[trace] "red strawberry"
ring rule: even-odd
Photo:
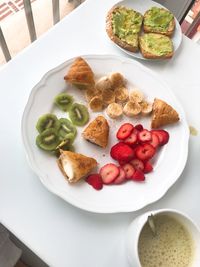
[[[145,179],[144,173],[142,171],[138,170],[136,170],[132,177],[132,180],[137,181],[144,181]]]
[[[130,164],[128,163],[123,166],[122,167],[124,170],[126,175],[126,179],[131,179],[135,171],[134,167]]]
[[[115,179],[113,183],[116,184],[120,184],[124,182],[126,178],[126,175],[124,169],[121,167],[119,167],[119,174]]]
[[[120,166],[122,166],[126,164],[128,162],[121,160],[118,161],[118,162]]]
[[[120,142],[121,143],[118,143],[111,148],[110,154],[112,158],[118,161],[123,161],[127,162],[131,160],[134,156],[134,151],[131,147],[124,143]]]
[[[138,131],[142,131],[143,130],[143,126],[141,124],[137,124],[137,126],[136,124],[134,128],[138,130]]]
[[[133,165],[134,169],[137,170],[143,171],[144,169],[144,164],[141,160],[137,159],[134,159],[129,162],[129,163]]]
[[[147,162],[144,163],[144,168],[143,172],[146,173],[148,173],[152,171],[153,169],[153,167],[151,163],[147,161]]]
[[[153,157],[155,153],[155,149],[152,145],[145,143],[143,145],[139,145],[135,150],[135,154],[137,158],[143,161],[149,160],[149,159]]]
[[[112,163],[111,163],[104,165],[100,170],[100,175],[104,184],[108,184],[112,183],[119,174],[119,172],[120,172],[118,167],[114,164]]]
[[[119,140],[123,140],[127,138],[131,133],[134,128],[134,126],[133,125],[129,123],[126,123],[122,125],[119,129],[116,135],[116,136]]]
[[[86,178],[86,182],[91,185],[92,185],[93,188],[97,190],[101,190],[103,186],[103,183],[100,175],[98,174],[92,174],[90,175]]]
[[[125,143],[129,145],[132,145],[136,143],[137,141],[137,134],[134,133],[134,131],[124,140],[124,144]]]
[[[151,141],[152,140],[152,136],[151,132],[145,129],[141,131],[138,133],[138,139],[140,142],[144,142]]]
[[[169,138],[169,133],[167,131],[163,130],[152,130],[151,132],[157,135],[159,140],[159,145],[162,146],[166,144],[167,142],[168,144]]]
[[[154,148],[157,148],[159,145],[159,139],[157,134],[153,133],[152,134],[152,140],[147,143],[151,144]]]

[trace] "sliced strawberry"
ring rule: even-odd
[[[126,164],[127,162],[128,161],[120,160],[118,162],[120,166],[122,166]]]
[[[137,158],[143,161],[149,160],[149,159],[153,157],[155,153],[155,149],[152,145],[145,143],[143,145],[139,145],[135,150],[135,154]]]
[[[144,173],[142,171],[138,170],[136,170],[132,177],[132,180],[137,181],[144,181],[145,179]]]
[[[148,173],[152,171],[153,169],[153,168],[152,164],[148,161],[144,163],[144,168],[143,172],[146,173]]]
[[[126,123],[122,125],[119,129],[116,135],[116,136],[119,140],[123,140],[127,138],[131,133],[134,128],[134,126],[133,125],[129,123]]]
[[[123,183],[126,179],[126,175],[124,169],[122,167],[118,167],[119,169],[119,174],[115,179],[113,182],[115,184],[119,184]]]
[[[94,189],[99,190],[101,190],[103,187],[103,182],[101,176],[98,174],[93,174],[89,175],[86,179],[86,182],[91,185]]]
[[[128,145],[122,142],[121,142],[119,143],[118,143],[111,148],[110,154],[112,158],[118,161],[123,161],[127,162],[131,160],[134,156],[134,150]]]
[[[159,139],[157,134],[153,133],[152,134],[152,140],[147,143],[151,144],[154,148],[157,148],[159,145],[160,144]]]
[[[162,146],[166,144],[167,142],[168,144],[169,138],[169,133],[167,131],[163,130],[152,130],[151,132],[157,135],[159,140],[159,145]]]
[[[134,133],[134,131],[124,140],[124,144],[125,143],[129,145],[132,145],[136,143],[137,141],[137,135],[138,134]]]
[[[122,167],[124,170],[126,175],[126,179],[132,179],[133,173],[134,175],[135,170],[133,166],[130,164],[128,163],[123,166]]]
[[[151,132],[145,129],[141,131],[138,133],[138,139],[140,142],[144,142],[151,141],[152,140],[152,136]]]
[[[138,130],[138,131],[142,131],[143,130],[143,126],[141,124],[137,124],[137,126],[136,124],[134,128]]]
[[[136,159],[131,160],[129,163],[133,165],[134,169],[137,170],[143,171],[144,169],[144,163],[140,160],[136,158]]]
[[[119,169],[115,164],[111,163],[105,165],[100,169],[100,173],[99,173],[101,177],[104,184],[108,184],[112,183],[119,174]]]

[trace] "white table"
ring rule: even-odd
[[[48,70],[56,66],[71,57],[83,54],[124,54],[112,45],[105,33],[105,13],[117,1],[113,0],[88,0],[48,32],[17,56],[0,70],[0,97],[1,101],[0,110],[1,127],[0,154],[0,221],[50,266],[67,267],[108,267],[113,266],[117,267],[128,266],[124,244],[124,235],[128,225],[134,217],[147,210],[166,207],[179,209],[189,215],[200,225],[200,186],[199,175],[200,171],[199,156],[200,141],[199,137],[190,136],[189,155],[186,167],[181,177],[161,200],[135,213],[115,214],[109,215],[95,214],[79,210],[47,191],[28,165],[22,143],[20,126],[22,114],[30,92],[32,88]],[[172,60],[163,62],[140,62],[159,74],[170,86],[183,106],[187,115],[188,123],[200,130],[200,107],[199,103],[200,97],[200,83],[199,79],[200,59],[200,47],[184,37],[180,48]]]

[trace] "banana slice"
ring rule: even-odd
[[[118,87],[120,88],[116,88],[115,91],[115,101],[117,102],[121,102],[121,103],[125,102],[128,98],[129,95],[128,90],[127,88],[123,87]]]
[[[143,115],[146,115],[151,113],[152,111],[152,103],[150,103],[146,101],[143,100],[140,104],[140,105],[142,109],[141,111]]]
[[[106,76],[101,77],[97,82],[96,81],[95,88],[100,91],[101,91],[105,90],[110,89],[112,88],[112,84],[110,79]]]
[[[92,109],[92,111],[96,112],[104,110],[103,109],[103,104],[102,97],[100,96],[96,96],[94,97],[90,100],[89,105],[90,109]]]
[[[122,106],[120,104],[116,103],[113,103],[109,104],[106,110],[107,115],[111,118],[114,119],[115,119],[121,116],[123,112]]]
[[[117,73],[112,73],[108,76],[111,82],[113,90],[114,89],[115,89],[119,87],[121,87],[125,85],[125,80],[124,76],[120,73],[116,72]]]
[[[109,89],[104,89],[102,92],[102,100],[104,104],[104,105],[108,105],[114,102],[115,102],[115,92],[113,90]]]
[[[137,89],[133,89],[135,90],[131,90],[129,94],[129,99],[131,102],[138,103],[142,102],[143,98],[144,98],[144,94],[139,90]]]
[[[140,114],[141,110],[141,106],[137,103],[136,103],[129,101],[125,104],[125,105],[123,109],[124,114],[129,117],[132,117],[137,115]]]
[[[88,102],[90,102],[90,100],[94,97],[98,95],[99,97],[99,91],[95,88],[88,88],[85,92],[85,97]]]

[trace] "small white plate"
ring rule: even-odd
[[[181,106],[167,85],[155,74],[147,68],[134,60],[116,56],[107,55],[103,56],[98,55],[88,55],[82,57],[87,61],[98,78],[111,72],[119,72],[123,74],[128,82],[128,88],[135,86],[141,89],[144,93],[149,101],[153,101],[154,97],[162,99],[166,101],[176,109],[180,116],[180,122],[174,125],[164,128],[170,133],[170,140],[168,144],[161,149],[154,160],[154,171],[146,176],[146,181],[141,183],[134,182],[130,182],[120,185],[114,185],[106,186],[100,191],[96,191],[83,180],[73,185],[68,184],[59,169],[56,162],[56,158],[46,152],[39,149],[35,144],[35,140],[38,133],[35,127],[37,121],[40,116],[46,113],[55,113],[59,118],[67,115],[59,111],[53,104],[53,100],[56,95],[63,91],[67,91],[74,96],[76,102],[86,104],[82,91],[67,85],[63,78],[74,59],[69,60],[57,67],[49,71],[32,90],[23,114],[22,123],[22,138],[29,161],[32,168],[46,188],[73,205],[82,209],[94,212],[105,213],[110,213],[134,211],[139,209],[161,198],[166,192],[175,182],[182,172],[187,159],[189,131],[184,112]],[[149,130],[150,125],[150,117],[135,118],[131,119],[125,116],[119,120],[109,119],[104,110],[103,114],[108,120],[110,127],[109,145],[105,150],[84,140],[81,136],[84,127],[77,127],[78,131],[78,135],[75,141],[75,148],[77,152],[93,157],[98,161],[100,167],[107,163],[114,162],[109,155],[110,147],[117,142],[116,137],[116,132],[120,125],[129,121],[134,124],[141,123]],[[90,119],[94,119],[99,113],[90,112]]]
[[[167,8],[153,1],[149,0],[142,1],[140,0],[124,0],[119,2],[114,6],[120,6],[122,5],[133,9],[139,12],[143,15],[147,10],[154,6],[161,7],[166,9]],[[179,23],[177,19],[175,17],[175,31],[172,37],[172,40],[174,48],[174,53],[176,52],[180,45],[182,40],[182,31]],[[150,59],[144,58],[140,52],[139,51],[134,53],[122,48],[115,43],[113,42],[114,44],[124,52],[129,55],[136,58],[144,60],[154,60],[152,61],[159,60],[164,60],[162,59]]]

